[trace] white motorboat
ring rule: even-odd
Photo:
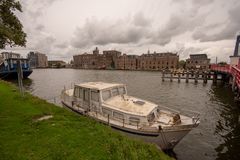
[[[152,143],[156,144],[163,150],[171,149],[187,134],[194,128],[198,126],[200,122],[197,114],[191,117],[189,116],[183,115],[178,112],[168,109],[160,105],[138,98],[127,95],[126,85],[122,84],[98,82],[89,82],[85,83],[74,85],[74,88],[69,90],[63,89],[61,96],[61,100],[63,104],[72,110],[81,114],[84,114],[112,127],[116,128]]]

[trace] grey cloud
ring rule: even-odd
[[[193,9],[177,14],[172,15],[167,23],[164,27],[163,29],[159,29],[158,34],[155,35],[152,41],[152,43],[155,43],[161,45],[165,45],[169,43],[173,37],[183,34],[187,32],[192,31],[197,27],[201,25],[205,20],[206,16],[205,14],[199,14]]]
[[[56,40],[55,38],[51,36],[46,36],[48,37],[45,37],[41,39],[39,39],[33,47],[34,49],[35,47],[35,50],[46,53],[49,53],[52,49]]]
[[[46,8],[50,7],[53,3],[57,1],[62,1],[60,0],[40,0],[42,1],[36,0],[20,0],[21,5],[22,3],[23,11],[25,12],[34,20],[36,21],[41,15],[43,15],[44,12]]]
[[[143,39],[147,38],[149,35],[150,20],[146,19],[142,13],[140,13],[132,17],[125,19],[120,19],[114,22],[109,22],[105,20],[100,21],[96,19],[88,19],[83,27],[78,27],[75,32],[75,34],[71,42],[72,46],[77,47],[75,48],[80,48],[92,45],[105,45],[113,43],[123,44],[130,43],[137,43]]]
[[[148,19],[144,16],[142,12],[139,13],[134,16],[134,24],[137,26],[144,26],[142,27],[147,26],[151,25],[151,23],[150,19]]]
[[[35,30],[39,31],[43,31],[45,27],[43,26],[45,25],[40,24],[36,26],[35,29]]]
[[[185,3],[189,3],[194,7],[202,7],[210,4],[215,1],[213,0],[172,0],[172,3],[175,4],[185,5]]]
[[[215,34],[206,34],[207,30],[208,31],[206,27],[201,28],[195,31],[192,36],[194,40],[200,40],[201,42],[216,41],[231,39],[234,39],[235,35],[240,31],[240,17],[239,19],[240,11],[240,3],[237,3],[239,4],[235,6],[229,10],[229,17],[227,21],[225,22],[225,26],[222,30]]]
[[[192,0],[192,4],[195,6],[201,7],[207,5],[208,5],[214,2],[214,0]]]
[[[65,43],[55,44],[54,46],[61,49],[64,49],[68,47],[68,43],[67,42],[63,42]]]
[[[152,39],[150,43],[154,43],[163,46],[171,42],[172,38],[179,35],[183,34],[187,32],[191,32],[204,23],[208,13],[200,13],[200,9],[207,6],[212,4],[215,0],[199,0],[201,1],[195,0],[172,0],[172,3],[175,4],[179,5],[180,10],[178,10],[174,13],[171,15],[169,20],[164,27],[158,30],[157,34],[154,34]],[[184,10],[180,9],[184,8]]]

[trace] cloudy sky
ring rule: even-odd
[[[189,54],[202,53],[207,53],[214,63],[217,55],[219,61],[228,61],[234,50],[236,36],[240,31],[240,0],[20,0],[23,8],[23,13],[16,13],[24,26],[24,30],[27,34],[27,44],[25,48],[18,47],[5,49],[18,52],[25,56],[30,50],[43,52],[48,55],[49,59],[61,59],[69,61],[74,54],[80,54],[84,52],[91,52],[97,45],[100,50],[115,49],[128,54],[139,54],[146,53],[148,49],[152,52],[154,51],[161,52],[178,52],[181,60],[187,58]]]

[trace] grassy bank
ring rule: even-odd
[[[133,140],[114,131],[109,127],[98,123],[86,117],[80,116],[63,108],[58,107],[45,101],[27,94],[22,99],[16,87],[6,82],[0,81],[0,159],[32,159],[91,159],[152,159],[160,159],[164,160],[171,159],[153,145],[144,143],[144,142]],[[54,117],[46,120],[39,121],[38,119],[46,115],[51,115]]]

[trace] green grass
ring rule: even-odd
[[[25,94],[25,97],[21,97],[16,87],[9,83],[0,80],[0,160],[21,159],[32,159],[30,160],[47,159],[81,159],[85,160],[96,159],[115,159],[113,160],[122,159],[150,159],[159,159],[166,160],[171,159],[166,155],[155,147],[155,145],[145,143],[141,141],[131,139],[111,129],[111,128],[86,117],[80,116],[66,109],[62,108],[56,106],[29,94]],[[46,120],[36,122],[36,118],[45,115],[53,115],[53,118]]]

